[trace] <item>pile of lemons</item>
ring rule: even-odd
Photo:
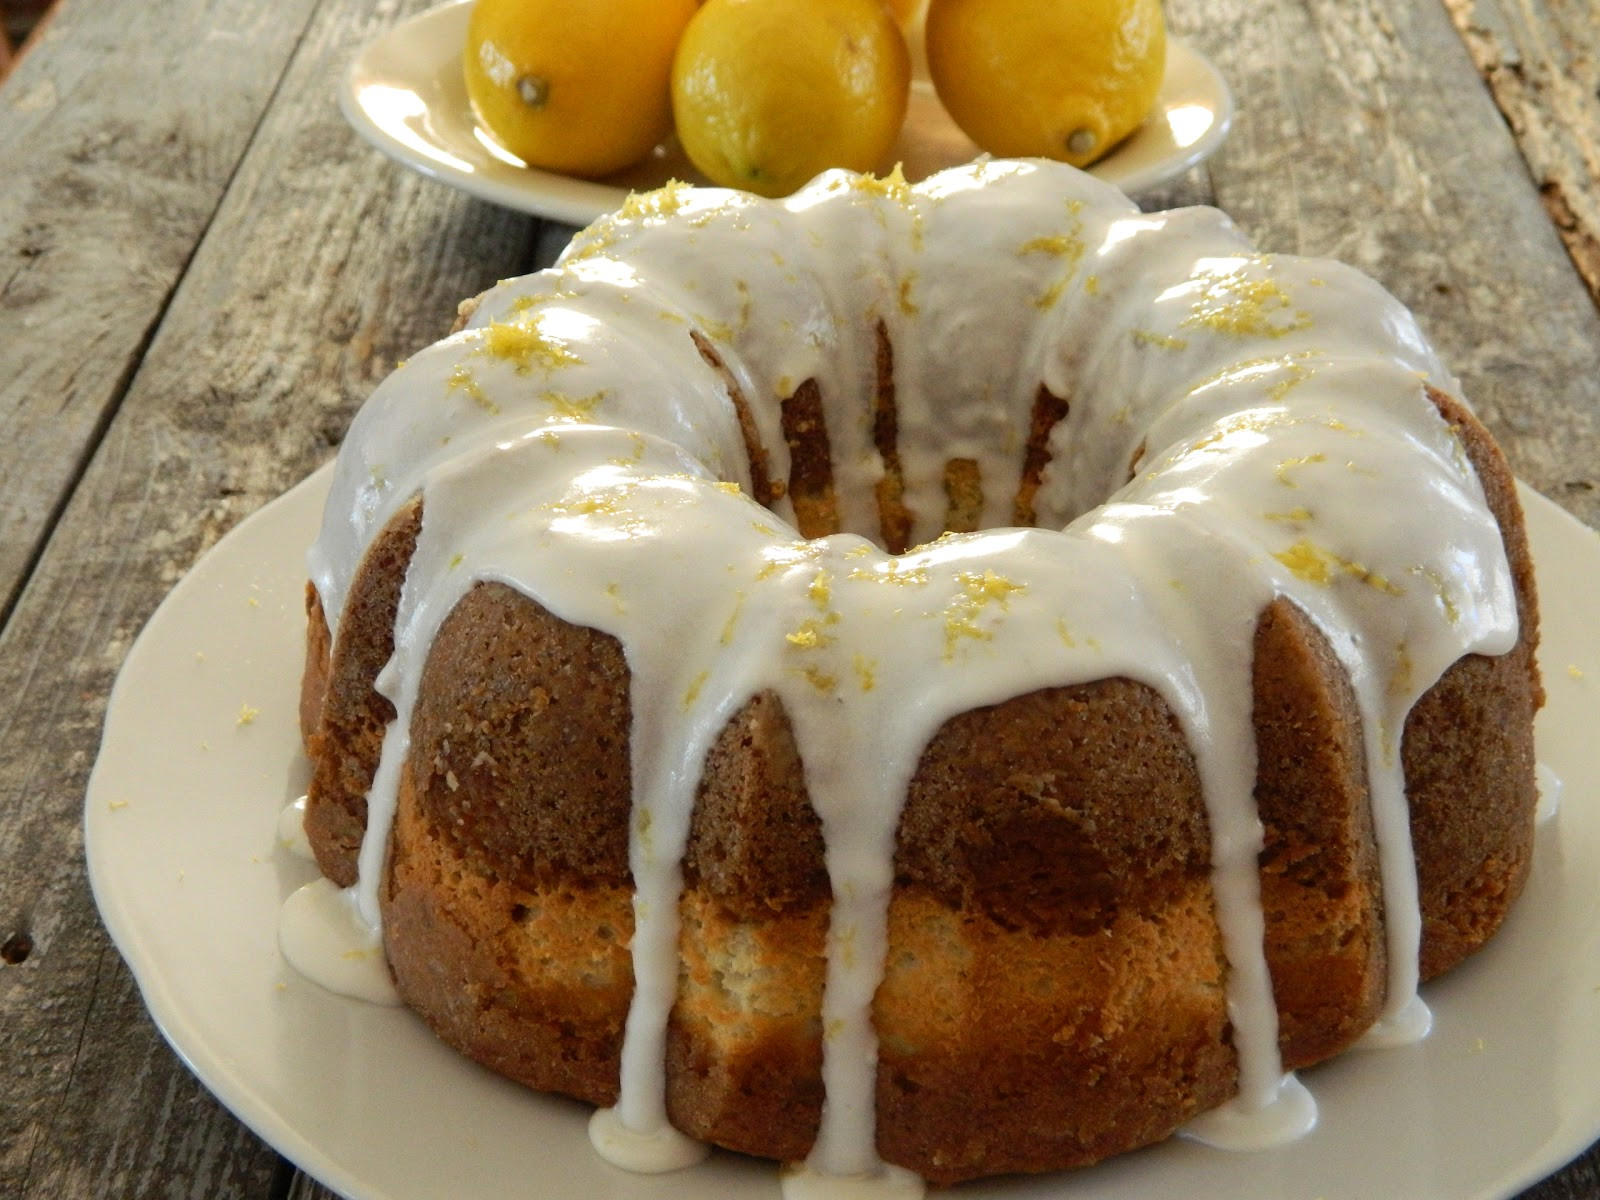
[[[883,166],[904,122],[912,72],[909,39],[921,31],[930,79],[950,118],[982,149],[998,155],[1051,157],[1082,166],[1095,161],[1136,128],[1154,104],[1165,65],[1165,30],[1160,0],[475,0],[463,60],[468,92],[479,120],[508,150],[530,165],[589,178],[605,175],[643,159],[674,129],[690,161],[713,182],[771,196],[786,195],[829,166],[868,170]]]

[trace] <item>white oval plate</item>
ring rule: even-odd
[[[339,92],[340,111],[363,138],[405,165],[489,202],[579,226],[621,206],[629,192],[650,190],[672,179],[705,183],[671,139],[644,162],[597,182],[526,167],[476,124],[459,65],[472,0],[459,0],[404,21],[368,45],[348,69]],[[1089,171],[1128,192],[1151,188],[1200,163],[1223,142],[1232,121],[1235,102],[1225,81],[1209,61],[1179,39],[1169,39],[1165,79],[1152,117]],[[913,183],[940,169],[967,162],[981,152],[950,120],[924,77],[915,79],[904,130],[882,167],[899,163]]]
[[[586,1106],[525,1091],[449,1051],[411,1013],[334,996],[296,974],[280,957],[275,936],[280,902],[315,872],[277,844],[277,815],[305,787],[296,713],[304,634],[304,550],[315,534],[330,472],[325,469],[239,526],[198,563],[156,612],[128,655],[113,693],[84,812],[89,875],[103,918],[165,1037],[218,1098],[280,1152],[351,1200],[705,1200],[778,1200],[775,1165],[719,1152],[698,1167],[665,1176],[634,1176],[602,1163],[589,1148]],[[1349,1054],[1303,1076],[1322,1108],[1319,1126],[1299,1143],[1260,1153],[1227,1153],[1178,1139],[1079,1172],[973,1183],[942,1192],[953,1200],[1136,1200],[1179,1195],[1198,1200],[1281,1200],[1285,1197],[1404,1197],[1408,1200],[1488,1200],[1510,1196],[1584,1150],[1600,1125],[1600,752],[1592,727],[1600,685],[1600,637],[1592,617],[1600,583],[1600,538],[1546,500],[1524,491],[1544,608],[1543,666],[1550,700],[1538,728],[1540,759],[1565,781],[1559,814],[1541,827],[1531,885],[1498,937],[1478,956],[1426,990],[1436,1026],[1424,1043],[1395,1050]]]

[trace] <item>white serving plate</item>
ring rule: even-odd
[[[775,1165],[721,1153],[680,1174],[638,1177],[606,1165],[589,1149],[585,1106],[531,1093],[471,1064],[437,1041],[410,1012],[334,996],[296,974],[280,957],[276,937],[279,904],[315,872],[277,842],[278,814],[305,786],[295,713],[303,652],[304,550],[315,534],[330,473],[323,470],[243,523],[205,556],[162,604],[129,653],[110,701],[102,747],[87,793],[85,820],[89,874],[103,918],[165,1037],[219,1099],[280,1152],[351,1200],[778,1200]],[[1592,725],[1600,679],[1600,635],[1592,616],[1600,585],[1600,538],[1546,500],[1524,490],[1544,610],[1543,666],[1550,699],[1538,728],[1540,760],[1565,782],[1558,814],[1541,827],[1530,888],[1496,940],[1474,959],[1424,991],[1437,1020],[1428,1040],[1399,1050],[1352,1053],[1302,1076],[1321,1105],[1319,1126],[1299,1143],[1259,1153],[1227,1153],[1178,1139],[1080,1172],[972,1183],[943,1192],[953,1200],[1137,1200],[1180,1195],[1192,1200],[1270,1200],[1353,1197],[1459,1200],[1503,1198],[1560,1167],[1600,1134],[1600,759]]]

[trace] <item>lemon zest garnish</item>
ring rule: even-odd
[[[464,394],[492,415],[498,414],[500,410],[498,406],[490,401],[467,364],[463,363],[455,367],[446,381],[447,390]]]
[[[1298,577],[1320,586],[1329,586],[1339,574],[1344,574],[1387,594],[1398,596],[1404,594],[1403,590],[1392,584],[1387,578],[1357,562],[1342,557],[1305,539],[1301,539],[1283,551],[1272,556]]]
[[[1085,251],[1085,243],[1081,237],[1074,233],[1041,236],[1024,243],[1019,249],[1019,254],[1024,255],[1037,253],[1066,258],[1076,262]]]
[[[1066,279],[1060,279],[1051,285],[1039,296],[1033,300],[1033,306],[1042,311],[1055,307],[1066,287]]]
[[[977,619],[988,605],[997,603],[1003,612],[1008,608],[1010,595],[1026,590],[1024,586],[997,574],[990,568],[981,572],[959,572],[955,577],[963,593],[954,598],[945,613],[945,661],[953,659],[958,644],[964,639],[992,640],[993,634],[977,624]]]
[[[763,563],[758,569],[755,577],[758,581],[766,579],[784,570],[810,562],[814,562],[821,552],[820,543],[789,544],[772,547],[763,553]]]
[[[709,677],[709,669],[702,669],[691,681],[683,697],[682,706],[685,711],[691,708]]]
[[[1271,399],[1280,402],[1297,386],[1310,378],[1312,373],[1309,368],[1297,362],[1289,365],[1283,377],[1268,387],[1268,394]]]
[[[1275,474],[1278,481],[1286,486],[1295,488],[1299,486],[1294,480],[1289,477],[1289,471],[1297,467],[1322,463],[1326,461],[1326,456],[1320,452],[1304,456],[1288,458],[1279,463],[1275,468]]]
[[[735,286],[741,298],[741,304],[737,327],[740,331],[749,328],[753,312],[753,302],[751,293],[748,283],[742,279],[735,280]]]
[[[635,220],[664,219],[676,215],[683,206],[690,188],[688,184],[672,177],[662,185],[649,191],[630,193],[617,213],[617,217],[622,220]]]
[[[1237,435],[1263,433],[1276,428],[1297,424],[1298,422],[1279,413],[1251,410],[1226,418],[1213,427],[1208,433],[1191,445],[1190,450],[1202,450],[1220,444]]]
[[[1312,317],[1305,311],[1291,311],[1291,301],[1276,278],[1251,278],[1242,267],[1225,273],[1208,276],[1189,316],[1180,323],[1180,328],[1207,328],[1222,334],[1239,337],[1281,337],[1310,327]]]
[[[902,162],[896,162],[889,172],[882,176],[878,176],[868,173],[857,176],[854,182],[855,190],[867,194],[879,195],[891,199],[904,206],[910,206],[913,198],[912,189],[904,175]]]
[[[1421,576],[1433,589],[1449,622],[1453,624],[1457,623],[1461,616],[1459,608],[1452,598],[1447,581],[1435,569],[1418,566],[1411,568],[1411,573]]]
[[[819,691],[829,693],[835,690],[837,686],[837,681],[836,677],[821,670],[814,666],[807,666],[802,673],[808,682]]]
[[[569,265],[602,254],[617,242],[615,232],[610,221],[602,221],[595,223],[573,238],[565,257],[564,262]]]
[[[647,806],[640,806],[635,821],[635,826],[641,848],[648,858],[653,856],[653,841],[652,837],[653,823],[653,809]]]
[[[995,573],[992,569],[985,569],[981,575],[976,572],[963,572],[956,575],[966,594],[981,603],[998,602],[1005,608],[1011,595],[1024,591],[1027,587]]]
[[[741,615],[746,598],[746,593],[742,590],[735,592],[735,604],[719,635],[719,645],[726,646],[731,644],[737,623]]]
[[[1187,348],[1188,343],[1186,339],[1146,330],[1137,329],[1132,331],[1132,336],[1136,344],[1170,350],[1182,350]]]
[[[832,577],[831,573],[825,570],[820,570],[808,586],[808,595],[813,604],[820,608],[826,609],[831,600],[832,591],[831,586]]]
[[[632,448],[631,454],[615,456],[608,460],[612,465],[623,466],[630,466],[642,461],[646,450],[646,442],[644,437],[636,431],[632,431],[628,434]],[[734,491],[738,490],[736,485]]]
[[[545,335],[539,327],[539,318],[535,315],[516,320],[491,322],[482,332],[483,347],[480,351],[483,355],[512,363],[519,374],[528,374],[536,367],[548,371],[567,366],[580,365],[583,360],[559,340]]]
[[[852,570],[849,575],[849,579],[897,585],[920,586],[928,583],[929,575],[926,567],[903,568],[900,559],[889,559],[875,567],[859,567]]]
[[[830,614],[832,619],[807,618],[798,629],[785,635],[786,641],[793,645],[803,649],[817,649],[832,643],[833,637],[825,631],[825,626],[837,620],[837,614]]]
[[[992,640],[994,634],[976,625],[971,612],[962,611],[947,613],[945,620],[945,645],[944,658],[947,663],[954,658],[956,649],[961,639]]]
[[[1387,688],[1390,695],[1399,696],[1408,695],[1413,686],[1414,670],[1415,665],[1406,642],[1401,641],[1396,648],[1395,667]]]
[[[916,272],[909,272],[900,282],[898,291],[900,311],[907,316],[917,315],[920,311],[919,306],[912,300],[911,296],[916,280]]]
[[[548,390],[542,396],[552,406],[554,419],[562,421],[583,422],[591,419],[596,408],[605,397],[606,393],[602,390],[586,397],[574,398],[556,390]]]

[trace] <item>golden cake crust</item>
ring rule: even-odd
[[[1460,402],[1417,381],[1444,374],[1397,303],[1338,264],[1255,255],[1213,210],[1153,216],[1041,164],[981,163],[926,186],[839,176],[788,208],[667,189],[580,236],[554,273],[462,307],[463,325],[361,414],[314,560],[300,716],[312,772],[305,827],[323,873],[378,913],[398,993],[448,1044],[511,1079],[598,1105],[616,1104],[638,962],[664,963],[676,937],[677,990],[665,1020],[665,1114],[690,1138],[790,1162],[870,1128],[878,1156],[937,1183],[1082,1165],[1158,1140],[1238,1093],[1259,1101],[1278,1064],[1294,1070],[1338,1054],[1411,995],[1409,924],[1388,914],[1379,830],[1406,818],[1386,802],[1402,769],[1417,880],[1421,977],[1445,972],[1491,938],[1526,882],[1533,844],[1537,602],[1516,486],[1493,440]],[[1372,537],[1374,479],[1446,523],[1450,538]],[[672,293],[715,226],[750,252],[664,300],[632,284],[647,269]],[[884,837],[864,868],[825,824],[864,795]],[[1521,626],[1508,653],[1462,655],[1413,706],[1413,647],[1432,677],[1465,649],[1511,641],[1497,524]],[[912,541],[1002,523],[1060,526],[1122,489],[1065,534],[1003,532],[909,552]],[[1454,595],[1443,548],[1480,554],[1492,598]],[[849,1018],[824,1017],[825,980],[846,977],[863,995]],[[990,347],[985,309],[1030,311],[1002,352]],[[357,878],[370,791],[383,871]],[[876,1047],[832,1107],[834,1093],[842,1045]],[[902,715],[884,696],[911,706],[879,776],[871,738]],[[851,973],[886,917],[881,980]],[[410,740],[373,788],[386,726]],[[909,666],[907,687],[874,691],[873,667]],[[393,655],[400,712],[374,685]],[[835,293],[854,288],[864,302],[834,326]],[[866,1137],[818,1168],[872,1159]],[[874,1115],[852,1132],[828,1123],[853,1105]],[[738,546],[706,567],[696,538]],[[1256,906],[1259,892],[1261,988],[1251,986]],[[863,903],[889,873],[888,910]],[[1361,715],[1393,710],[1374,736]]]
[[[1237,1077],[1221,983],[1226,971],[1211,893],[1207,818],[1192,758],[1172,713],[1149,687],[1112,679],[1031,693],[948,720],[924,750],[900,822],[885,976],[875,1003],[879,1154],[936,1182],[1084,1164],[1160,1138],[1233,1093]],[[600,1105],[615,1101],[622,1032],[632,988],[628,668],[614,638],[565,623],[505,584],[477,584],[443,624],[427,660],[381,895],[389,960],[402,995],[448,1043],[510,1078]],[[668,1035],[668,1113],[678,1129],[718,1145],[783,1159],[805,1157],[821,1113],[821,1000],[829,894],[820,828],[781,700],[763,692],[730,719],[708,755],[684,860],[680,989]],[[1359,723],[1349,682],[1314,624],[1281,599],[1258,620],[1253,671],[1259,764],[1256,796],[1266,831],[1260,878],[1284,1065],[1303,1067],[1343,1050],[1378,1017],[1386,991],[1382,904]],[[1413,709],[1403,743],[1421,888],[1424,975],[1446,970],[1490,937],[1525,881],[1531,849],[1531,714],[1539,702],[1533,581],[1513,485],[1493,443],[1459,404],[1434,396],[1479,474],[1504,535],[1523,611],[1522,635],[1510,655],[1463,658]],[[354,669],[327,656],[326,626],[312,597],[304,711],[317,770],[308,828],[331,877],[349,873],[377,706],[320,686]],[[376,584],[340,644],[367,667],[378,660],[398,588]],[[375,545],[363,574],[397,573],[421,517],[413,507]]]

